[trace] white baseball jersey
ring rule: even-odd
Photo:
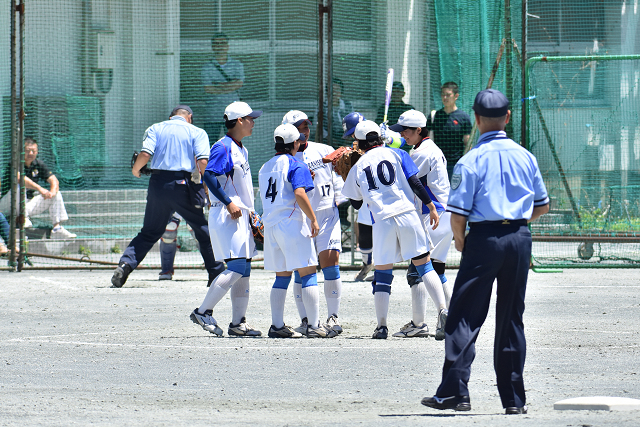
[[[439,147],[430,138],[425,138],[415,147],[411,151],[410,156],[419,170],[418,177],[425,188],[440,215],[446,210],[450,187],[447,170],[447,163],[443,153]],[[413,198],[418,213],[427,214],[429,210],[415,194]]]
[[[313,179],[314,186],[314,190],[310,191],[308,195],[312,208],[316,212],[321,210],[333,208],[338,202],[335,197],[341,197],[341,191],[343,182],[333,171],[332,163],[323,163],[322,158],[335,151],[331,146],[324,144],[309,141],[306,149],[302,152],[297,152],[295,158],[304,162],[315,175]]]
[[[362,156],[350,171],[345,182],[342,192],[346,197],[355,200],[363,200],[368,206],[375,222],[403,213],[416,210],[412,198],[413,192],[408,182],[408,178],[419,173],[417,168],[407,153],[399,149],[381,146],[369,150]]]
[[[250,167],[248,159],[248,152],[241,142],[236,141],[227,134],[211,147],[209,159],[206,169],[216,174],[222,188],[234,204],[243,209],[254,211],[254,197],[253,186]],[[213,207],[220,205],[225,206],[210,193],[210,198]]]
[[[288,154],[281,154],[274,157],[263,165],[259,172],[259,189],[263,207],[262,219],[265,227],[274,225],[287,218],[303,221],[306,217],[296,202],[294,190],[303,186],[307,192],[314,188],[313,181],[308,167],[302,162]]]

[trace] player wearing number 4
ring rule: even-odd
[[[419,172],[417,176],[432,200],[440,217],[440,224],[436,230],[429,225],[429,209],[418,198],[414,197],[415,206],[423,222],[424,227],[434,247],[430,254],[433,267],[440,279],[442,285],[427,283],[427,289],[438,310],[438,318],[435,335],[435,340],[443,340],[445,336],[444,329],[451,292],[445,274],[445,263],[453,236],[450,223],[451,214],[446,209],[450,187],[447,170],[447,162],[441,150],[428,136],[426,125],[427,120],[422,112],[415,110],[410,110],[401,114],[396,125],[389,126],[392,131],[399,132],[409,146],[413,147],[409,155],[418,168]],[[401,330],[393,336],[401,336],[405,332]],[[414,284],[410,282],[413,293]],[[408,324],[410,329],[414,325]]]
[[[249,282],[251,266],[251,259],[256,253],[254,240],[250,225],[249,213],[254,210],[254,196],[251,172],[248,160],[248,152],[241,142],[243,138],[251,135],[254,125],[254,119],[261,115],[263,111],[254,111],[245,102],[233,102],[226,107],[224,117],[227,134],[212,146],[203,178],[208,187],[212,204],[209,213],[209,229],[213,248],[216,259],[224,259],[228,267],[212,283],[200,307],[194,310],[190,316],[191,320],[207,331],[218,336],[223,336],[223,331],[213,317],[213,310],[231,288],[232,320],[228,329],[229,336],[260,336],[261,332],[247,325],[245,317],[248,305],[250,287]]]
[[[315,187],[308,166],[294,157],[305,138],[292,124],[284,124],[277,127],[274,133],[276,155],[261,167],[259,174],[260,193],[263,202],[264,246],[264,268],[276,272],[276,278],[270,294],[272,324],[267,335],[272,338],[298,338],[303,335],[284,323],[284,309],[287,291],[293,271],[297,271],[301,277],[301,297],[308,320],[306,335],[310,338],[329,338],[339,335],[332,329],[319,323],[319,296],[316,273],[317,256],[312,238],[316,237],[320,228],[307,194]],[[310,219],[310,227],[306,219]]]
[[[386,339],[388,334],[387,317],[393,276],[392,271],[393,263],[412,260],[424,282],[414,286],[417,290],[412,292],[412,306],[414,331],[411,335],[417,335],[429,330],[424,322],[426,297],[425,282],[435,289],[436,285],[442,290],[440,281],[429,260],[429,242],[413,203],[411,195],[416,194],[429,209],[430,217],[429,223],[436,229],[439,221],[436,209],[428,193],[418,179],[418,170],[408,154],[402,150],[386,147],[380,136],[379,126],[372,121],[363,121],[356,126],[355,133],[358,147],[366,152],[350,170],[342,192],[357,210],[366,202],[373,217],[373,256],[375,264],[373,287],[376,314],[378,323],[373,335],[373,339]]]
[[[314,239],[324,277],[324,292],[328,311],[327,325],[339,334],[343,331],[338,319],[342,288],[339,266],[339,256],[341,249],[341,235],[340,220],[337,205],[342,201],[347,202],[341,192],[344,181],[334,173],[331,163],[323,163],[322,158],[335,150],[328,145],[308,141],[310,132],[309,125],[311,124],[306,114],[301,111],[291,110],[283,118],[282,124],[293,124],[303,137],[295,158],[305,163],[309,168],[313,177],[314,189],[309,192],[308,196],[313,210],[317,217],[320,228],[319,235]],[[304,334],[307,328],[308,316],[302,300],[302,279],[296,271],[294,285],[294,295],[297,307],[301,320],[301,325],[295,330]]]

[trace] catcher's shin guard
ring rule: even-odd
[[[161,238],[160,244],[161,264],[161,269],[162,273],[173,273],[174,269],[174,261],[177,248],[177,232],[180,222],[176,217],[172,217],[168,224],[164,233]]]

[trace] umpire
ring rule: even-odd
[[[192,125],[192,109],[185,105],[179,105],[171,112],[170,119],[150,126],[145,133],[142,150],[132,168],[133,175],[139,178],[141,169],[153,155],[151,163],[152,174],[149,183],[144,220],[142,229],[125,250],[111,279],[113,287],[121,288],[129,275],[143,260],[148,252],[161,237],[173,212],[180,214],[193,230],[211,282],[225,268],[223,263],[215,260],[209,235],[208,222],[203,213],[203,208],[196,206],[193,187],[189,182],[196,163],[202,175],[207,164],[209,155],[209,140],[205,131]]]
[[[481,134],[477,144],[470,152],[460,159],[454,168],[447,211],[452,212],[451,221],[456,249],[462,252],[461,265],[455,282],[445,329],[445,360],[441,382],[435,396],[422,399],[422,404],[437,409],[452,409],[465,412],[471,409],[468,387],[470,368],[475,356],[475,342],[488,312],[494,281],[497,277],[496,324],[494,347],[494,367],[497,377],[497,386],[506,414],[523,414],[527,412],[524,383],[522,378],[526,349],[523,320],[525,291],[530,262],[532,241],[527,224],[549,210],[549,198],[534,155],[507,137],[504,129],[510,118],[509,102],[505,95],[492,88],[477,93],[473,108],[477,127]],[[465,231],[468,220],[470,231],[465,239]]]

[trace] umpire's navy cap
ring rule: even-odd
[[[176,115],[178,110],[182,109],[183,110],[187,111],[189,114],[193,115],[193,113],[191,109],[188,105],[177,105],[172,111],[170,115],[170,117],[172,117]]]
[[[479,116],[488,117],[501,117],[506,115],[509,109],[509,101],[503,93],[494,89],[487,89],[478,93],[476,97],[472,108]]]

